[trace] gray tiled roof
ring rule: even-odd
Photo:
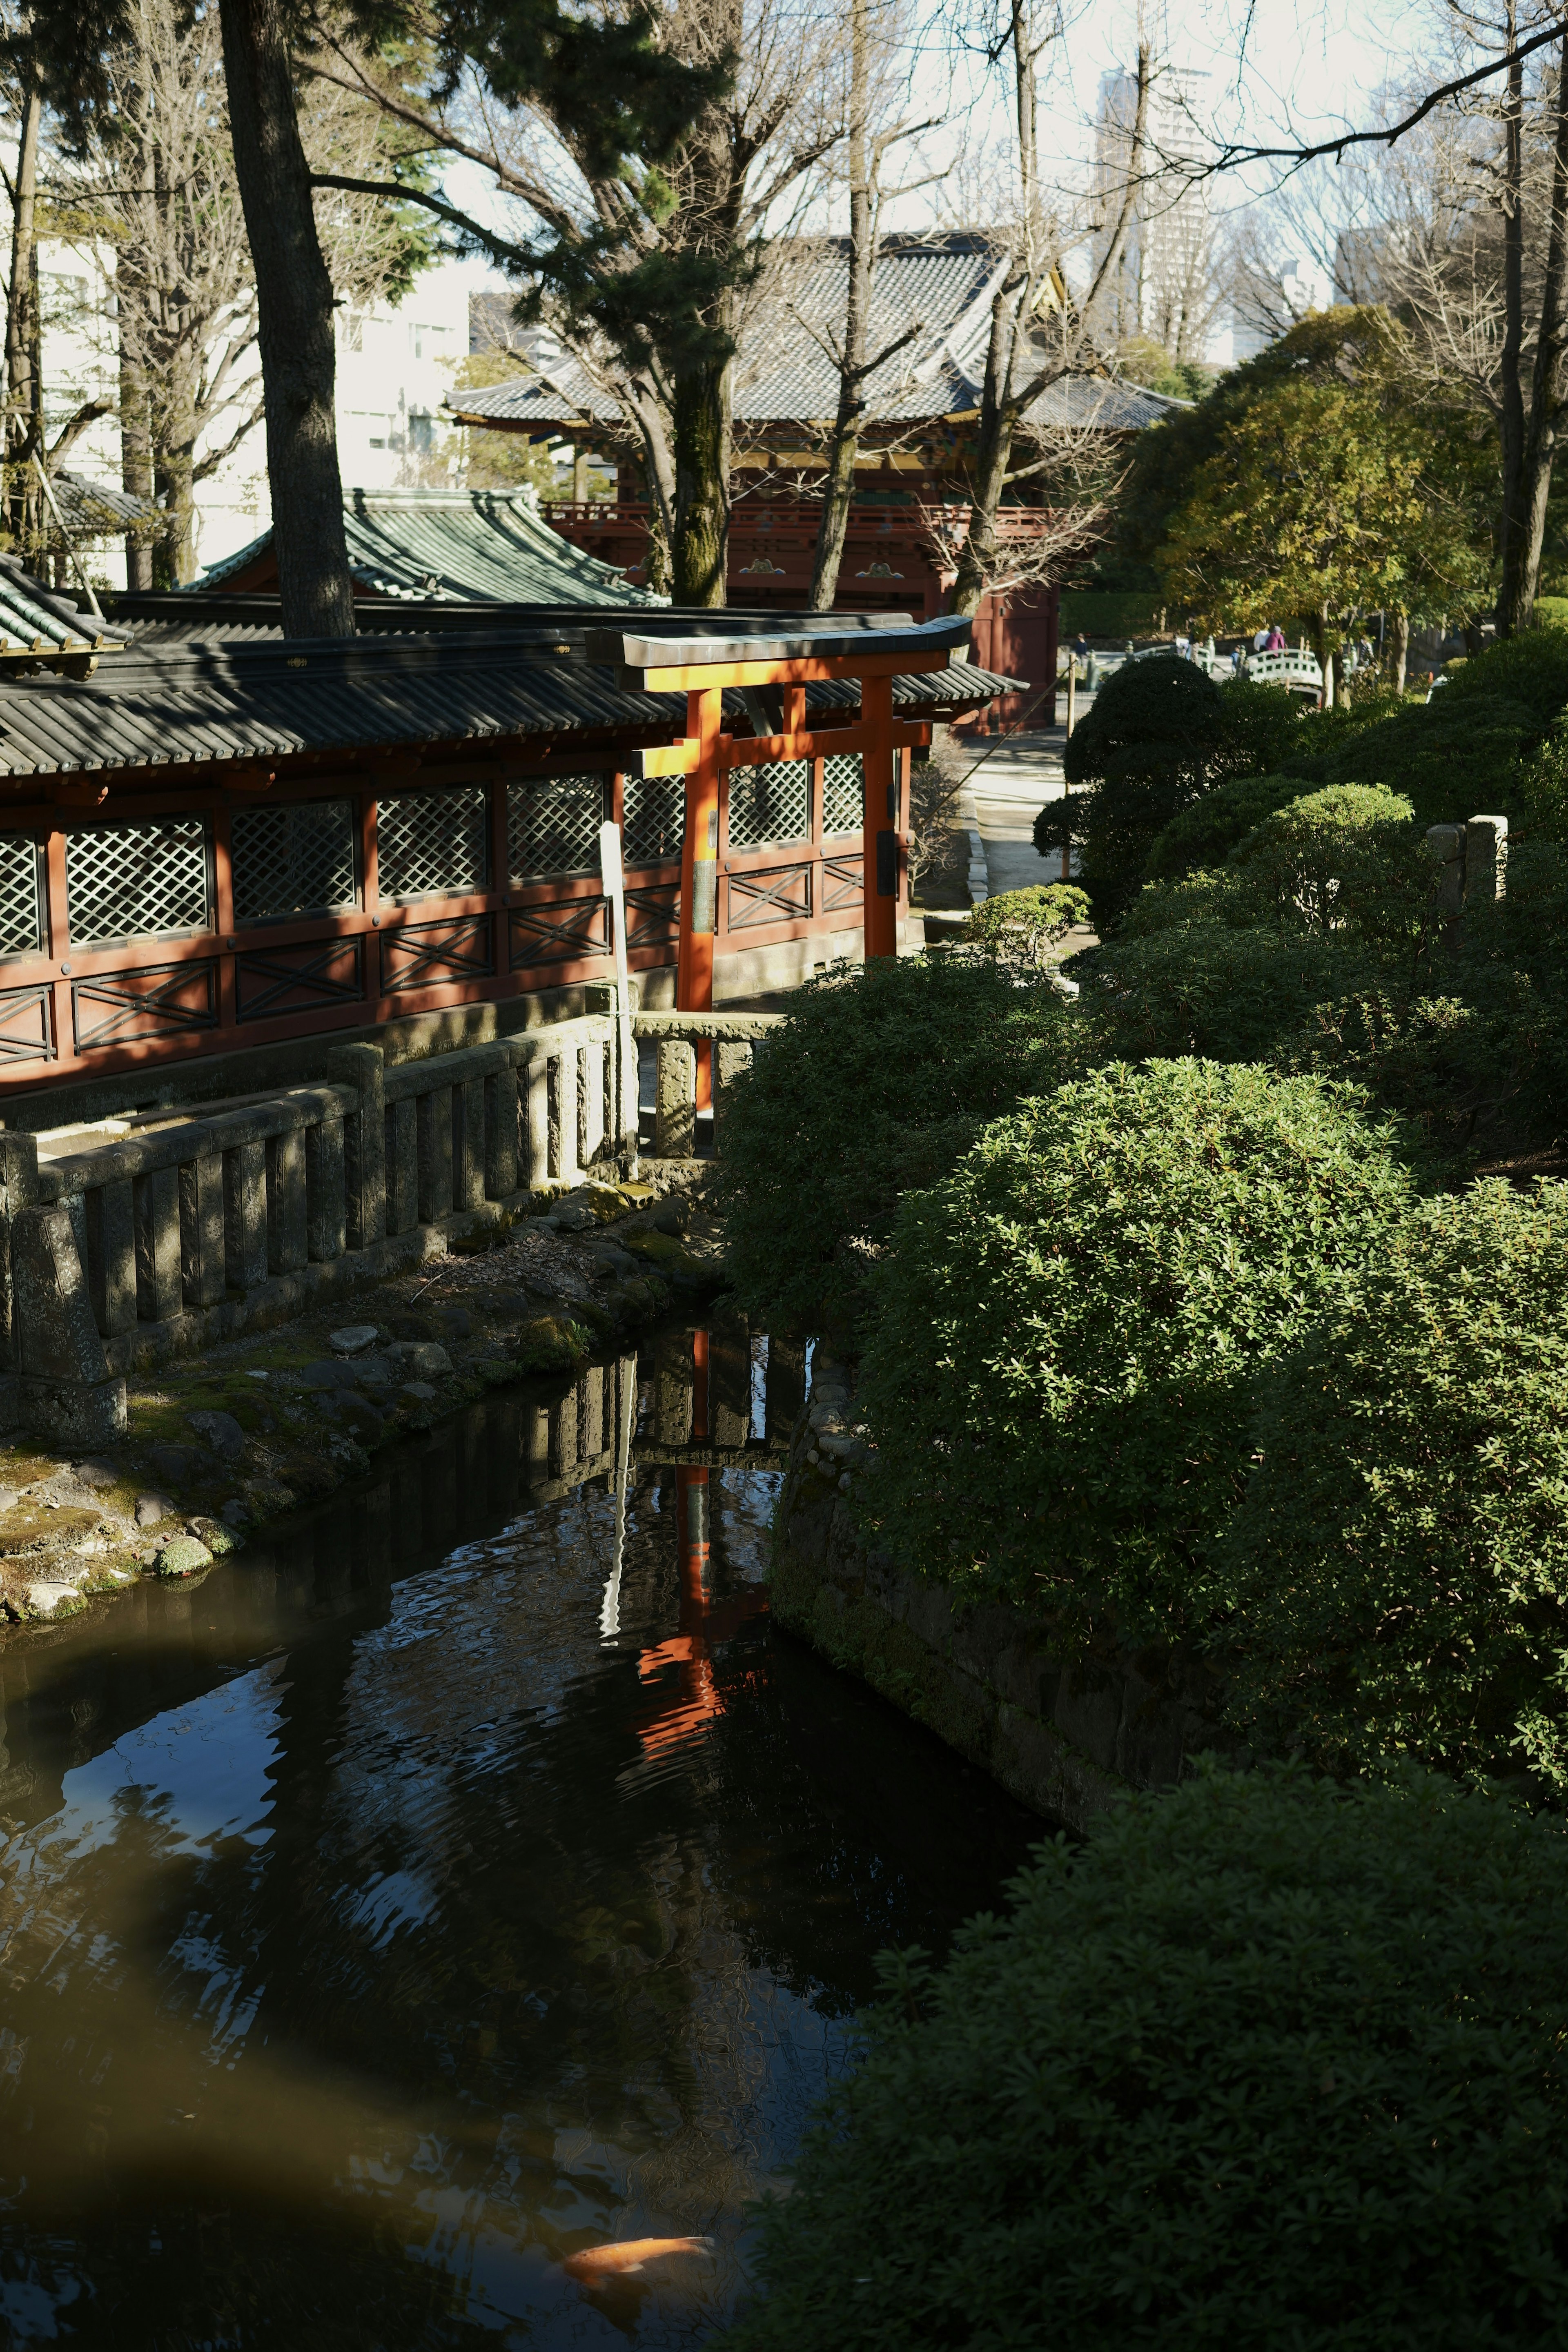
[[[27,572],[16,558],[0,553],[0,652],[11,653],[37,646],[41,652],[89,646],[100,641],[118,645],[128,635],[128,631],[78,609],[74,598],[49,589]]]
[[[895,247],[879,260],[869,346],[874,352],[913,328],[911,341],[884,362],[868,382],[868,423],[889,425],[972,413],[980,402],[993,292],[1003,264],[978,236]],[[832,421],[839,394],[837,372],[817,334],[830,341],[842,330],[848,264],[842,247],[830,245],[804,257],[792,271],[787,264],[743,326],[734,375],[734,415],[740,426]],[[446,405],[458,416],[539,431],[586,421],[625,428],[617,408],[572,356],[549,338],[523,336],[519,359],[532,371],[493,385],[450,394]],[[1035,404],[1030,415],[1041,421],[1096,421],[1116,429],[1137,429],[1184,404],[1100,376],[1064,379]]]
[[[531,491],[351,490],[343,494],[350,571],[360,588],[374,595],[410,599],[646,605],[659,601],[627,584],[620,572],[562,540],[541,518]],[[270,549],[270,530],[206,571],[195,588],[209,589],[243,572]]]
[[[606,668],[579,661],[541,659],[536,638],[487,633],[483,637],[387,637],[132,646],[88,682],[46,677],[0,683],[0,774],[15,777],[432,744],[608,729],[640,737],[672,738],[685,728],[685,695],[626,690]],[[1008,682],[963,662],[943,670],[894,680],[895,704],[910,710],[973,706],[1005,690]],[[828,681],[806,688],[810,709],[853,708],[860,698],[855,681]],[[741,697],[726,695],[726,708],[741,716]]]

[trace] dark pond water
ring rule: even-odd
[[[877,1950],[892,1942],[942,1948],[960,1918],[994,1902],[1041,1826],[894,1712],[768,1627],[763,1583],[773,1489],[764,1439],[787,1431],[804,1367],[737,1329],[662,1334],[642,1360],[596,1369],[572,1391],[499,1396],[397,1457],[381,1477],[180,1589],[141,1588],[0,1655],[0,2343],[132,2348],[697,2346],[746,2298],[747,2201],[786,2174],[811,2103],[845,2063]],[[560,2269],[563,2254],[609,2239],[707,2233],[714,2253],[592,2293]],[[704,1471],[689,1451],[721,1440],[753,1459]]]

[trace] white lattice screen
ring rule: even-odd
[[[231,852],[235,918],[240,923],[300,913],[334,910],[353,902],[355,891],[353,803],[345,800],[240,810],[232,818]]]
[[[378,886],[382,898],[399,898],[477,892],[489,887],[488,800],[483,785],[468,785],[399,793],[380,801],[377,820]]]
[[[598,835],[605,812],[605,778],[596,774],[516,781],[508,786],[507,806],[510,876],[514,882],[540,877],[596,870],[599,863]]]
[[[209,857],[205,821],[196,817],[168,817],[120,825],[86,828],[69,835],[67,841],[68,917],[72,943],[81,947],[128,938],[208,929],[210,925]]]
[[[730,771],[728,841],[731,849],[805,838],[809,831],[809,763],[798,761],[735,768]]]
[[[823,830],[825,836],[861,833],[864,825],[864,787],[862,760],[860,754],[837,754],[824,760],[824,807]]]
[[[32,837],[16,834],[0,834],[0,954],[14,955],[38,952],[43,946],[42,933],[38,845]]]
[[[641,779],[628,778],[624,788],[623,856],[627,867],[668,862],[679,857],[684,845],[685,784],[683,777]]]

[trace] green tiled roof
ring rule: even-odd
[[[643,605],[662,601],[627,584],[619,572],[569,544],[541,520],[531,491],[352,490],[344,492],[345,527],[351,572],[358,587],[368,594],[416,601],[502,602],[514,604]],[[208,591],[251,566],[271,545],[270,529],[236,553],[206,568],[195,590]]]

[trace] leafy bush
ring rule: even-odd
[[[1054,951],[1071,928],[1088,922],[1090,909],[1088,896],[1077,887],[1060,882],[1000,893],[984,901],[971,912],[964,937],[1006,964],[1027,971],[1039,971],[1056,961]]]
[[[1382,973],[1360,942],[1339,936],[1301,937],[1201,916],[1170,927],[1129,936],[1132,919],[1094,961],[1095,988],[1089,1010],[1110,1057],[1131,1061],[1190,1055],[1219,1062],[1259,1062],[1293,1050],[1322,1003],[1378,983]]]
[[[731,2352],[905,2352],[905,2347],[1058,2346],[1082,2352],[1451,2352],[1568,2346],[1568,1843],[1556,1824],[1430,1779],[1341,1790],[1293,1769],[1209,1772],[1163,1796],[1135,1798],[1101,1817],[1079,1849],[1058,1837],[1013,1885],[1010,1913],[971,1922],[941,1969],[917,1953],[886,1960],[863,2064],[833,2093],[803,2149],[790,2198],[764,2205],[759,2265],[766,2297],[723,2341]]]
[[[1531,1125],[1549,1031],[1527,978],[1502,970],[1468,976],[1468,995],[1405,992],[1373,985],[1312,1004],[1299,1034],[1281,1044],[1271,1057],[1283,1067],[1336,1078],[1363,1087],[1371,1099],[1417,1127],[1436,1153],[1459,1157],[1454,1176],[1464,1174],[1470,1147],[1489,1140],[1500,1119]]]
[[[840,967],[793,992],[785,1024],[757,1048],[752,1071],[736,1085],[726,1112],[720,1171],[733,1280],[750,1308],[777,1330],[814,1327],[826,1299],[851,1300],[866,1253],[886,1239],[900,1193],[908,1185],[930,1183],[948,1170],[986,1122],[1075,1066],[1079,1031],[1072,1009],[1048,982],[1022,988],[1004,968],[945,958],[879,960],[860,968]]]
[[[878,1450],[861,1505],[880,1543],[904,1565],[945,1582],[964,1599],[998,1594],[1085,1622],[1112,1611],[1123,1633],[1172,1633],[1205,1622],[1217,1599],[1208,1568],[1214,1542],[1245,1481],[1254,1378],[1327,1307],[1413,1196],[1396,1131],[1366,1118],[1347,1091],[1251,1067],[1178,1060],[1099,1069],[994,1122],[942,1183],[906,1198],[874,1286],[879,1312],[862,1366],[859,1402]]]
[[[1235,848],[1230,861],[1266,898],[1277,919],[1318,933],[1346,929],[1387,953],[1420,952],[1426,947],[1436,922],[1436,870],[1407,800],[1381,788],[1340,784],[1304,796],[1266,816]]]
[[[1510,637],[1498,639],[1452,670],[1430,709],[1449,703],[1456,706],[1495,698],[1529,708],[1540,728],[1568,708],[1568,628],[1548,624]]]
[[[1270,814],[1301,796],[1300,778],[1275,773],[1241,775],[1216,785],[1171,820],[1153,839],[1144,872],[1150,880],[1176,879],[1191,872],[1218,866],[1251,830]]]
[[[1279,1370],[1268,1390],[1255,1433],[1258,1461],[1222,1549],[1240,1604],[1225,1643],[1234,1664],[1237,1714],[1343,1768],[1404,1753],[1458,1770],[1533,1768],[1562,1794],[1568,1779],[1568,1186],[1547,1183],[1528,1200],[1496,1180],[1426,1202],[1369,1269],[1360,1298],[1339,1308]]]
[[[1542,730],[1542,718],[1523,697],[1515,700],[1496,693],[1460,693],[1446,686],[1432,704],[1410,703],[1379,724],[1358,730],[1330,749],[1313,751],[1304,737],[1302,751],[1281,762],[1287,772],[1300,776],[1304,784],[1357,783],[1383,786],[1407,797],[1421,829],[1435,823],[1459,822],[1482,812],[1516,816],[1527,803],[1527,761]]]

